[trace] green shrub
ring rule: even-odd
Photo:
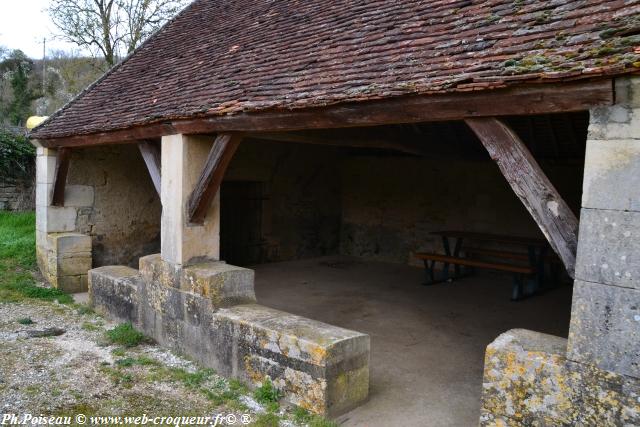
[[[29,178],[33,177],[35,166],[35,148],[24,135],[16,135],[4,129],[0,129],[0,178]]]
[[[25,317],[27,318],[21,318],[17,319],[17,321],[19,324],[26,325],[30,325],[34,323],[32,319],[29,317]]]
[[[112,329],[106,332],[106,336],[110,343],[121,345],[125,347],[134,347],[142,343],[147,341],[147,338],[140,332],[135,329],[130,322],[128,322],[119,325]]]

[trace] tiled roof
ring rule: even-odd
[[[196,0],[134,53],[34,131],[31,136],[43,139],[116,130],[167,120],[279,109],[303,108],[405,95],[490,89],[526,83],[571,80],[640,71],[640,0],[236,0]]]

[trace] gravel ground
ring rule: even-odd
[[[249,413],[257,425],[274,425],[260,423],[260,414],[265,412],[264,407],[255,401],[247,390],[232,384],[210,371],[199,368],[195,363],[152,344],[143,344],[127,349],[107,343],[104,332],[116,325],[87,310],[86,306],[75,306],[29,300],[21,303],[0,303],[0,413],[49,415],[95,415],[212,416],[232,413],[238,416]],[[293,424],[283,419],[288,417],[283,410],[279,410],[280,426]],[[31,319],[32,324],[20,324],[19,319]],[[44,334],[56,334],[52,336],[38,336]]]

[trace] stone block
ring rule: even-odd
[[[615,103],[631,107],[640,108],[640,79],[636,76],[629,77],[620,77],[615,79]]]
[[[627,140],[588,140],[586,151],[582,206],[588,208],[623,210],[640,211],[640,139]]]
[[[164,261],[159,253],[140,258],[140,272],[146,283],[160,283],[167,287],[174,287],[194,294],[201,295],[210,300],[215,308],[252,303],[256,301],[254,289],[254,274],[253,270],[230,265],[220,261],[206,262],[184,267]]]
[[[94,187],[85,185],[66,185],[65,189],[64,202],[64,206],[75,207],[86,207],[93,206],[94,202]]]
[[[92,262],[91,253],[75,254],[58,255],[57,262],[57,275],[61,276],[86,275],[92,266]]]
[[[69,233],[50,233],[46,235],[48,247],[55,251],[59,254],[90,253],[92,248],[92,244],[91,237],[87,235],[79,233],[67,232]]]
[[[623,105],[613,105],[593,108],[590,112],[591,116],[588,132],[588,139],[593,140],[640,139],[640,108],[634,108]]]
[[[41,231],[50,232],[70,232],[75,230],[77,211],[75,207],[68,207],[36,206],[36,229]]]
[[[88,287],[88,277],[86,273],[82,275],[70,276],[58,276],[55,281],[55,287],[67,293],[74,293],[83,292],[87,291]]]
[[[254,304],[240,305],[216,310],[209,295],[196,294],[179,286],[169,286],[159,280],[146,280],[155,277],[162,277],[163,272],[150,270],[164,264],[152,256],[141,261],[141,266],[147,269],[146,275],[127,267],[101,267],[90,271],[90,300],[98,311],[122,321],[130,321],[138,328],[161,344],[188,355],[205,365],[228,377],[238,377],[256,386],[268,376],[283,393],[286,400],[316,413],[335,415],[348,410],[367,399],[369,384],[369,337],[364,334],[336,327]],[[192,271],[193,277],[200,277],[201,273]]]
[[[576,278],[584,281],[608,284],[640,289],[640,212],[629,212],[610,210],[582,209],[580,221],[579,239],[576,268]]]
[[[214,315],[214,324],[233,322],[238,350],[238,374],[257,387],[269,375],[275,385],[285,393],[287,400],[315,413],[338,415],[356,406],[367,398],[369,385],[369,361],[370,341],[367,335],[254,304],[219,310]]]
[[[137,292],[140,280],[139,271],[129,267],[121,266],[106,266],[98,268],[89,271],[88,287],[91,305],[98,312],[102,314],[116,319],[121,322],[129,322],[136,323],[138,319],[138,308],[139,304]]]
[[[639,380],[603,370],[593,365],[567,360],[565,356],[566,339],[524,330],[511,330],[501,335],[486,348],[480,426],[610,426],[637,425],[640,421],[640,404],[638,400]]]
[[[640,290],[576,281],[574,287],[571,322],[567,357],[574,361],[593,364],[602,369],[622,374],[640,378]]]
[[[51,204],[52,200],[53,184],[37,183],[36,186],[36,206],[48,206]]]
[[[57,160],[54,154],[50,155],[36,156],[36,184],[52,184],[54,183],[56,167]]]

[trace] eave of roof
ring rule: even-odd
[[[365,9],[354,2],[335,1],[318,9],[319,2],[275,2],[242,0],[224,6],[218,2],[198,0],[149,40],[130,57],[32,132],[32,137],[45,140],[104,133],[191,119],[212,119],[238,115],[310,110],[316,108],[416,95],[425,96],[501,89],[535,83],[567,82],[637,73],[640,68],[640,0],[524,1],[496,0],[484,2],[440,0],[425,6],[424,2],[370,1]]]

